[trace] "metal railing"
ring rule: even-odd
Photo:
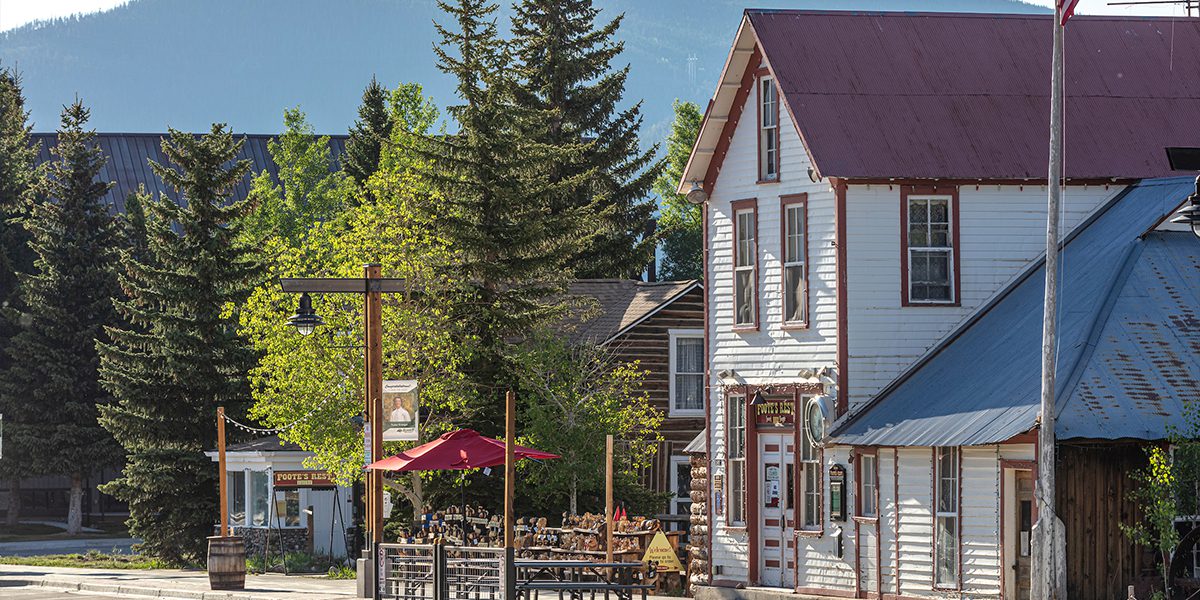
[[[504,548],[459,547],[447,546],[445,550],[445,562],[444,577],[448,598],[458,600],[501,600],[505,598],[506,553]]]
[[[436,587],[439,581],[435,552],[436,546],[430,545],[396,544],[379,544],[378,549],[378,575],[377,597],[382,598],[402,600],[436,600]]]

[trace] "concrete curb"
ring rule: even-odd
[[[59,580],[48,578],[26,578],[8,577],[0,580],[0,588],[9,587],[31,587],[50,588],[58,590],[113,594],[119,594],[176,600],[277,600],[279,596],[265,595],[261,593],[186,590],[148,586],[141,586],[124,584]]]

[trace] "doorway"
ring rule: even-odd
[[[761,586],[792,588],[795,580],[795,558],[794,523],[795,482],[794,433],[760,433],[758,437],[759,451],[759,525],[761,546],[759,572]]]
[[[1031,548],[1032,528],[1034,521],[1034,481],[1032,469],[1024,468],[1004,469],[1004,525],[1005,585],[1007,600],[1031,600]]]

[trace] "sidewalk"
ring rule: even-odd
[[[115,550],[125,554],[130,554],[132,545],[140,543],[140,539],[124,537],[126,538],[77,538],[8,542],[0,542],[0,556],[31,556],[53,554],[82,554],[92,550],[109,553]]]
[[[211,591],[206,573],[198,571],[168,570],[120,570],[38,567],[14,565],[0,565],[0,591],[6,587],[29,586],[113,594],[125,594],[150,598],[193,600],[346,600],[356,597],[355,580],[331,580],[318,576],[247,575],[245,591]]]

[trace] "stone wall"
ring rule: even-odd
[[[707,504],[708,496],[708,460],[706,455],[694,454],[690,456],[691,472],[691,508],[687,571],[687,592],[693,595],[697,586],[706,585],[709,581],[708,535],[709,537]]]
[[[308,540],[309,534],[306,528],[269,529],[258,527],[243,527],[233,527],[233,534],[244,538],[247,557],[263,555],[264,545],[269,537],[270,545],[269,552],[272,556],[276,556],[280,553],[281,538],[284,553],[301,552],[309,553]]]

